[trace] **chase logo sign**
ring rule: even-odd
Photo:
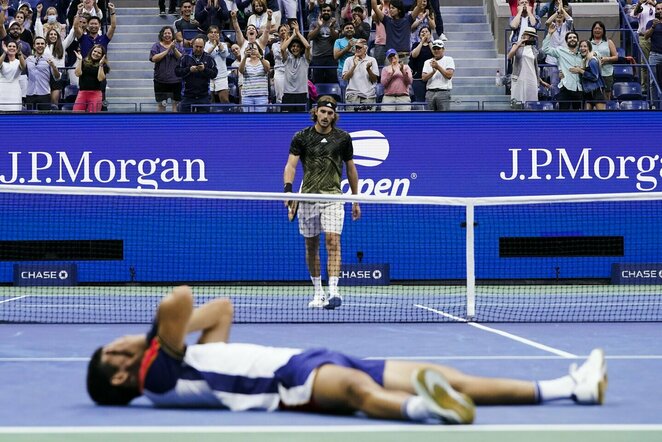
[[[662,284],[662,263],[638,263],[634,264],[626,263],[616,263],[612,265],[612,284],[619,285],[653,285]]]
[[[14,264],[14,286],[72,286],[76,284],[77,280],[77,269],[75,264]]]
[[[348,286],[362,286],[385,285],[389,285],[390,281],[390,269],[389,264],[362,264],[341,264],[339,285]]]

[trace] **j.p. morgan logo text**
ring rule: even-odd
[[[551,149],[541,148],[519,149],[508,149],[511,154],[511,161],[510,170],[500,172],[499,176],[503,180],[508,181],[519,180],[523,181],[532,180],[610,180],[614,179],[629,180],[634,175],[637,181],[635,186],[638,191],[652,191],[657,188],[659,179],[662,175],[662,157],[658,155],[627,156],[615,155],[596,155],[591,148],[585,148],[577,155],[573,156],[564,148]]]
[[[9,167],[0,169],[0,184],[47,184],[51,183],[66,184],[91,183],[133,183],[138,188],[158,189],[160,184],[175,182],[207,182],[205,160],[196,159],[153,158],[133,159],[117,159],[97,158],[92,151],[84,151],[78,157],[62,151],[54,153],[39,151],[29,152],[9,152]]]

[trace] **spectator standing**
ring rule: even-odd
[[[245,111],[266,112],[269,97],[268,80],[270,65],[263,55],[263,51],[257,43],[253,42],[248,44],[246,51],[242,54],[242,58],[239,67],[239,72],[243,75],[242,102]]]
[[[100,18],[95,16],[90,17],[87,22],[87,31],[85,34],[80,24],[76,29],[75,34],[80,44],[80,51],[83,58],[86,58],[93,46],[98,45],[103,46],[104,54],[107,52],[108,45],[113,38],[117,25],[115,7],[113,3],[108,4],[110,19],[110,25],[106,33],[107,34],[99,34],[101,26]]]
[[[26,62],[28,81],[26,103],[31,110],[50,110],[51,98],[51,75],[57,82],[60,78],[60,73],[52,57],[45,55],[46,41],[43,37],[36,37],[34,41],[34,54],[27,58]]]
[[[371,4],[374,14],[375,20],[384,24],[386,36],[386,47],[393,48],[397,51],[403,63],[408,64],[411,45],[410,44],[411,27],[414,22],[414,17],[416,17],[423,11],[423,0],[418,0],[413,11],[409,13],[405,10],[402,0],[391,0],[389,7],[389,16],[385,15],[379,7],[376,0],[371,0]]]
[[[377,60],[367,54],[367,40],[361,39],[356,41],[355,48],[356,54],[352,57],[347,59],[344,64],[342,78],[347,82],[347,86],[345,94],[345,101],[349,104],[372,104],[376,102],[376,94],[375,85],[379,78],[379,70]],[[358,110],[357,106],[354,110]]]
[[[592,49],[594,49],[589,41],[584,40],[579,43],[579,52],[583,59],[582,66],[574,66],[570,68],[570,72],[574,73],[580,76],[582,85],[584,105],[587,110],[597,109],[602,110],[606,109],[606,104],[604,92],[604,82],[601,77],[600,64]]]
[[[74,111],[99,112],[102,108],[102,85],[110,68],[106,62],[106,51],[103,45],[95,44],[84,59],[80,52],[76,52],[77,62],[75,72],[76,76],[79,77],[79,89],[73,109]]]
[[[41,36],[48,33],[52,29],[56,30],[61,36],[63,39],[66,35],[66,26],[58,21],[58,13],[56,7],[49,7],[46,12],[46,20],[44,24],[40,18],[43,6],[41,3],[36,6],[37,13],[37,17],[34,28],[35,30],[35,36],[40,36],[36,34],[38,26],[42,27],[43,31]]]
[[[355,33],[354,37],[358,39],[364,39],[368,41],[370,40],[371,34],[370,24],[367,23],[364,16],[365,12],[363,6],[357,5],[353,7],[351,14],[351,20],[354,26]]]
[[[222,30],[225,27],[230,17],[228,8],[224,0],[198,0],[195,5],[195,20],[202,31],[208,32],[209,26],[215,26]]]
[[[537,29],[540,23],[540,19],[534,14],[532,5],[526,0],[519,0],[516,13],[512,18],[510,22],[510,27],[512,31],[511,36],[511,43],[515,43],[521,40],[526,29],[530,27]]]
[[[410,43],[412,47],[417,44],[420,38],[419,35],[420,30],[424,27],[431,29],[435,29],[436,25],[434,12],[431,8],[431,4],[426,0],[421,0],[423,8],[421,12],[415,17],[413,23],[411,24]]]
[[[343,70],[345,62],[348,58],[354,55],[355,51],[354,27],[352,22],[345,22],[342,27],[343,37],[336,40],[334,44],[333,54],[334,58],[338,63],[337,77],[339,82],[343,85]]]
[[[431,48],[432,36],[430,28],[426,27],[422,27],[419,32],[419,42],[411,49],[409,65],[411,69],[414,83],[413,86],[416,102],[421,102],[425,101],[425,86],[422,79],[422,72],[425,62],[433,57]]]
[[[574,28],[574,20],[564,8],[561,9],[553,13],[546,22],[546,26],[548,27],[555,23],[555,31],[550,38],[550,47],[556,48],[565,45],[565,35]],[[543,77],[548,79],[553,88],[558,88],[558,84],[560,79],[556,58],[550,55],[546,55],[545,63],[554,66],[553,68],[547,67],[543,67]]]
[[[261,36],[265,31],[269,34],[277,32],[277,27],[281,21],[280,11],[272,11],[267,9],[266,0],[252,0],[252,10],[253,12],[248,19],[247,26],[253,25],[257,30],[258,36]],[[267,18],[271,15],[271,19]]]
[[[281,52],[281,44],[287,40],[290,34],[290,26],[287,24],[281,24],[278,29],[279,40],[273,43],[271,49],[274,58],[273,73],[274,71],[273,80],[274,91],[276,103],[281,104],[284,93],[285,73],[285,68]]]
[[[33,33],[29,30],[30,23],[26,23],[25,13],[23,10],[19,10],[14,17],[14,22],[20,26],[20,36],[21,40],[27,42],[32,48],[32,43],[34,38]]]
[[[662,25],[660,24],[662,20],[662,2],[657,2],[655,9],[655,18],[647,23],[647,29],[645,34],[645,38],[650,40],[651,46],[649,61],[654,73],[659,72],[659,65],[662,64]],[[653,85],[653,79],[650,80],[651,88],[654,105],[659,111],[662,107],[657,89]],[[660,82],[660,77],[658,74],[657,78]],[[657,84],[662,87],[662,84]]]
[[[546,5],[536,11],[536,15],[542,18],[547,14],[550,18],[553,14],[557,14],[561,11],[566,11],[567,14],[572,15],[572,6],[570,5],[568,0],[552,0]]]
[[[246,34],[245,37],[239,25],[236,11],[230,12],[233,29],[235,30],[236,40],[237,44],[240,46],[242,54],[244,54],[249,44],[257,44],[263,52],[267,46],[269,39],[269,33],[264,32],[258,37],[258,28],[254,25],[247,25],[246,30]],[[271,10],[267,10],[267,24],[270,29],[273,18],[273,13]]]
[[[595,21],[591,28],[591,38],[590,42],[592,47],[592,51],[596,54],[601,71],[601,76],[604,82],[604,99],[611,100],[614,81],[613,73],[614,69],[613,63],[618,62],[618,56],[615,44],[611,39],[606,38],[606,27],[602,21]]]
[[[316,21],[311,24],[308,38],[312,46],[312,54],[311,65],[313,66],[312,77],[313,83],[337,83],[337,76],[334,67],[336,67],[336,62],[334,58],[334,45],[339,36],[338,28],[332,5],[326,4],[322,6],[321,13]]]
[[[155,97],[157,104],[157,109],[160,113],[165,111],[168,98],[170,98],[173,112],[177,111],[178,105],[182,98],[181,92],[182,86],[182,82],[176,73],[176,68],[181,58],[184,51],[183,47],[174,40],[175,33],[172,27],[168,26],[164,26],[159,32],[158,41],[152,46],[149,59],[154,65],[154,75],[153,80]]]
[[[284,93],[282,101],[283,104],[300,104],[303,106],[290,107],[286,107],[284,111],[305,111],[308,100],[308,69],[310,65],[311,57],[310,45],[305,38],[300,32],[296,20],[292,24],[294,32],[283,44],[281,48],[281,55],[284,63],[285,73]]]
[[[637,33],[639,45],[644,56],[647,60],[649,58],[651,49],[651,41],[645,37],[648,23],[655,18],[655,10],[656,0],[640,0],[631,12],[631,16],[637,19],[638,23]],[[641,85],[643,91],[647,91],[649,83],[649,74],[646,68],[641,69]]]
[[[536,43],[537,33],[534,28],[528,28],[523,35],[521,40],[514,44],[511,48],[508,54],[508,59],[513,61],[513,68],[511,78],[512,83],[511,90],[511,105],[516,108],[521,108],[525,102],[537,101],[539,85],[542,81],[539,76],[539,69],[537,60],[539,51],[535,46]]]
[[[427,82],[426,89],[426,100],[428,104],[428,109],[434,111],[446,111],[450,110],[450,105],[452,86],[452,78],[454,74],[455,68],[454,60],[450,57],[445,55],[444,43],[440,38],[432,42],[432,49],[433,57],[425,62],[422,73],[422,80]]]
[[[193,9],[192,2],[188,0],[184,0],[180,6],[180,18],[174,22],[176,33],[175,37],[177,42],[181,44],[185,48],[191,48],[192,39],[186,38],[185,31],[197,31],[203,33],[202,29],[200,29],[198,21],[192,16]]]
[[[560,72],[559,93],[556,98],[560,102],[558,107],[562,110],[572,109],[577,110],[581,109],[582,92],[582,88],[579,76],[569,69],[574,66],[580,66],[583,61],[581,56],[578,52],[578,34],[574,31],[568,32],[565,37],[566,45],[554,48],[550,46],[551,36],[555,31],[555,25],[553,22],[548,29],[548,33],[543,42],[542,51],[547,55],[551,55],[557,59]]]
[[[56,81],[51,78],[51,104],[59,104],[61,92],[70,81],[70,77],[66,69],[66,51],[72,44],[75,40],[75,28],[73,27],[63,40],[59,31],[54,28],[50,28],[46,33],[44,24],[43,26],[40,19],[35,22],[35,35],[38,37],[45,37],[46,41],[46,48],[44,54],[45,57],[52,58],[61,74],[60,79]]]
[[[411,109],[410,102],[409,88],[412,83],[413,79],[411,68],[399,61],[399,57],[395,49],[389,49],[385,55],[390,64],[383,67],[381,74],[381,83],[384,87],[384,96],[382,100],[382,104],[398,104],[393,106],[384,106],[381,110],[388,111],[408,111]]]
[[[2,42],[3,52],[0,56],[0,111],[22,111],[22,93],[19,78],[22,72],[26,67],[26,63],[24,55],[16,42],[12,41],[8,43]]]
[[[175,72],[178,77],[183,78],[184,84],[184,90],[182,100],[179,107],[180,112],[192,112],[192,105],[210,105],[210,97],[209,88],[210,80],[216,77],[218,73],[217,67],[212,57],[204,51],[204,47],[205,43],[203,37],[195,37],[192,42],[193,49],[191,54],[186,54],[182,55],[176,68]],[[196,112],[205,112],[209,110],[204,108],[196,108]]]
[[[373,12],[373,22],[375,25],[375,34],[373,54],[380,66],[385,65],[386,39],[386,31],[383,23],[376,20]],[[381,0],[378,5],[384,15],[388,17],[389,13],[390,0]]]
[[[218,72],[215,78],[211,80],[210,85],[211,93],[217,98],[219,103],[224,104],[229,103],[229,89],[227,63],[226,60],[229,55],[229,51],[227,46],[224,42],[220,41],[220,30],[216,25],[211,25],[208,31],[208,41],[206,42],[204,50],[214,59]]]

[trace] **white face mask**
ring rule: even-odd
[[[48,15],[47,17],[48,23],[55,23],[57,20],[57,16],[55,15]]]

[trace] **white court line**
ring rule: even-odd
[[[441,433],[527,432],[564,432],[571,431],[575,432],[616,431],[624,432],[643,431],[662,431],[662,424],[583,424],[573,425],[563,424],[559,425],[539,424],[511,425],[466,425],[460,426],[404,425],[400,424],[388,425],[361,425],[277,426],[178,426],[131,426],[39,427],[0,427],[0,434],[61,434],[74,433],[78,434],[111,433],[217,433],[326,433],[370,433],[374,432]]]
[[[475,328],[502,336],[533,347],[541,350],[549,352],[568,359],[576,359],[578,356],[568,352],[551,347],[510,333],[476,323],[467,321],[467,320],[445,312],[422,305],[415,304],[416,307],[430,311],[459,322],[465,323]]]
[[[16,300],[24,298],[29,296],[31,295],[24,295],[20,296],[12,298],[6,300],[0,301],[0,304]]]

